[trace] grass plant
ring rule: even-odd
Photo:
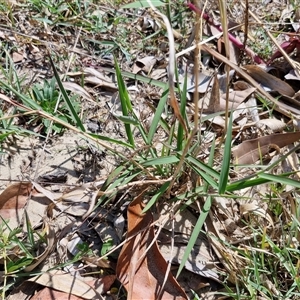
[[[240,226],[246,227],[251,238],[237,246],[217,237],[214,246],[219,245],[225,250],[220,254],[227,263],[224,289],[217,294],[235,299],[258,299],[259,295],[265,299],[299,299],[300,293],[299,266],[299,222],[300,210],[298,193],[300,184],[293,176],[296,172],[273,174],[272,170],[282,162],[289,155],[298,151],[297,146],[268,166],[241,166],[233,164],[231,159],[233,115],[228,104],[226,113],[229,117],[224,134],[225,138],[220,140],[216,133],[208,146],[204,144],[200,126],[194,127],[199,115],[189,116],[187,109],[187,76],[182,87],[177,86],[174,90],[180,103],[180,114],[187,126],[187,135],[183,123],[178,120],[167,104],[171,86],[162,81],[149,79],[145,76],[122,71],[118,57],[123,54],[127,61],[131,59],[130,49],[125,46],[129,30],[125,27],[115,31],[116,35],[102,48],[104,44],[91,37],[83,37],[82,40],[100,43],[101,54],[106,54],[115,50],[114,66],[122,114],[114,116],[125,129],[125,139],[120,139],[88,132],[85,127],[78,98],[65,91],[58,67],[49,57],[54,76],[39,83],[32,84],[28,87],[23,86],[23,76],[19,77],[9,51],[4,51],[7,66],[0,69],[5,78],[0,78],[0,85],[3,93],[11,98],[5,102],[14,107],[10,116],[5,110],[0,110],[0,142],[4,142],[9,136],[22,133],[31,134],[30,130],[14,125],[13,121],[17,114],[25,114],[29,122],[41,122],[46,129],[46,133],[62,134],[65,129],[72,130],[86,139],[96,143],[111,153],[118,156],[119,164],[106,180],[101,189],[101,193],[96,206],[107,204],[123,189],[136,186],[137,190],[149,182],[155,187],[148,189],[145,211],[153,209],[165,201],[180,203],[181,210],[198,203],[197,220],[177,273],[180,274],[200,232],[204,232],[207,219],[214,213],[214,202],[216,198],[235,199],[241,202],[251,200],[249,196],[243,196],[241,191],[252,188],[258,189],[262,185],[272,185],[272,193],[265,197],[266,201],[270,199],[269,210],[264,212],[256,211],[248,219],[241,215]],[[85,4],[75,0],[67,3],[36,0],[25,2],[35,21],[48,26],[80,28],[92,34],[104,33],[129,21],[117,11],[114,20],[108,23],[103,14],[95,15],[90,12],[98,3],[91,1]],[[4,219],[2,225],[9,229],[8,234],[4,234],[3,227],[0,231],[0,257],[3,261],[4,269],[4,279],[1,290],[3,300],[18,276],[24,276],[24,269],[34,261],[37,250],[35,245],[45,243],[44,237],[31,228],[30,221],[25,219],[27,234],[24,240],[19,240],[20,229],[10,229],[9,224]],[[126,82],[128,78],[140,83],[160,88],[161,93],[150,126],[146,126],[136,113]],[[188,9],[184,10],[182,2],[175,4],[152,0],[152,4],[166,14],[171,22],[175,22],[179,27],[183,26],[183,15]],[[293,213],[286,205],[282,195],[288,186],[293,188]],[[151,6],[148,0],[125,4],[123,8],[135,10]],[[274,216],[275,226],[269,226],[257,220],[265,220],[267,214]],[[207,159],[199,158],[197,149],[210,149]],[[230,179],[232,169],[237,173],[242,169],[245,175]],[[241,261],[233,260],[233,256],[226,256],[226,249],[231,253],[237,253]],[[105,256],[107,251],[111,250],[109,242],[100,252]],[[15,249],[22,252],[14,260],[10,258]],[[231,281],[230,272],[235,272],[235,282]],[[274,193],[280,201],[272,202]],[[123,151],[117,150],[114,146],[122,147]],[[217,153],[222,153],[221,160],[217,157]],[[188,185],[192,187],[184,189],[180,188]],[[89,250],[85,247],[81,254]],[[205,117],[198,121],[204,123]],[[245,167],[251,171],[245,173]],[[196,293],[194,299],[200,299]],[[194,175],[198,180],[191,180]],[[162,135],[166,138],[161,142]]]

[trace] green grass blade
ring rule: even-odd
[[[74,122],[81,131],[85,132],[85,129],[83,124],[74,108],[74,106],[70,100],[66,91],[64,87],[57,71],[53,61],[50,55],[48,56],[53,70],[56,81],[62,94],[64,100],[70,112],[72,118]]]
[[[101,191],[108,191],[116,189],[115,191],[108,195],[104,195],[99,198],[98,201],[97,206],[98,206],[104,202],[107,198],[109,198],[107,202],[109,202],[112,197],[118,193],[118,188],[122,187],[131,182],[137,176],[141,173],[142,173],[142,170],[137,170],[133,171],[134,167],[135,166],[132,166],[124,170],[123,174],[119,173],[124,169],[124,165],[122,168],[118,168],[116,173],[114,175],[115,180],[111,183],[107,182],[105,182],[105,188],[101,188]],[[114,180],[111,177],[109,181]]]
[[[35,245],[33,233],[31,224],[26,210],[24,210],[25,216],[26,227],[27,231],[28,239],[29,241],[31,246],[33,247]]]
[[[140,122],[135,118],[131,116],[119,116],[115,114],[113,114],[114,117],[118,119],[125,124],[129,124],[130,126],[130,124],[136,126],[140,125]]]
[[[256,179],[246,180],[240,180],[232,183],[228,185],[227,184],[226,191],[231,192],[237,191],[246,188],[256,186],[262,184],[264,184],[270,182],[270,180],[259,178],[254,178]]]
[[[141,0],[134,2],[121,6],[122,9],[133,8],[149,8],[150,6],[147,0]],[[151,0],[152,5],[155,7],[163,6],[167,4],[159,0]]]
[[[207,217],[211,207],[212,203],[212,197],[208,195],[206,202],[205,202],[199,217],[190,238],[183,257],[176,275],[176,279],[179,276],[181,272],[184,267],[187,260],[193,248],[198,236],[202,229],[204,223]]]
[[[226,190],[226,187],[228,183],[228,177],[230,168],[231,152],[232,132],[232,117],[233,113],[231,113],[227,130],[227,134],[225,143],[224,156],[220,174],[219,188],[218,190],[219,194],[224,194]]]
[[[153,159],[147,160],[146,161],[141,163],[141,165],[146,167],[147,166],[165,165],[177,163],[179,162],[179,158],[177,156],[173,155],[169,156],[167,156]]]
[[[215,136],[214,138],[211,145],[210,153],[208,161],[208,165],[211,169],[212,168],[214,160],[215,152]],[[204,192],[207,192],[209,188],[209,185],[207,179],[206,182],[204,184],[204,189],[203,187]]]
[[[0,80],[0,86],[3,86],[9,90],[14,94],[21,100],[23,104],[32,109],[37,110],[42,110],[42,108],[34,101],[30,98],[27,97],[19,92],[7,83],[3,81]]]
[[[161,119],[161,116],[163,112],[167,102],[168,96],[168,89],[165,85],[165,91],[164,89],[163,95],[159,102],[157,107],[148,133],[148,141],[151,145],[155,132],[157,131],[158,125]]]
[[[142,75],[129,72],[125,71],[121,71],[122,78],[123,77],[133,79],[133,80],[143,82],[147,84],[159,87],[163,89],[165,89],[167,85],[165,82],[153,79]],[[111,73],[116,74],[116,70],[115,70],[111,68],[104,67],[100,67],[101,70]],[[85,40],[98,44],[102,44],[101,42],[86,38]],[[175,92],[179,91],[177,90],[179,89],[175,88]],[[223,113],[218,113],[218,115],[222,114]]]
[[[260,173],[256,175],[260,177],[258,178],[253,178],[255,179],[249,178],[241,179],[237,181],[233,182],[226,187],[226,191],[231,192],[232,192],[246,188],[256,186],[270,182],[275,181],[275,182],[279,181],[281,183],[288,178],[285,178],[295,173],[293,172],[289,173],[285,173],[280,175],[280,179],[276,177],[279,175],[274,175],[264,173]],[[292,182],[295,183],[295,181]],[[296,183],[298,183],[297,180]]]
[[[102,135],[89,133],[90,136],[94,138],[96,138],[100,140],[106,141],[116,144],[127,147],[132,148],[132,145],[122,141],[105,136]]]
[[[281,183],[279,184],[289,185],[298,188],[300,188],[300,182],[289,178],[287,178],[281,175],[274,175],[266,173],[259,173],[258,176],[260,178],[274,182]]]
[[[0,217],[8,230],[9,230],[9,240],[10,240],[17,244],[20,248],[29,258],[33,258],[32,254],[31,254],[21,241],[19,239],[17,235],[17,234],[21,232],[20,228],[16,228],[12,230],[8,224],[8,223],[0,214]]]
[[[168,188],[170,184],[170,182],[165,182],[158,190],[154,196],[150,199],[146,206],[143,210],[143,214],[144,213],[152,207],[164,193]]]
[[[207,191],[209,186],[210,186],[217,190],[218,186],[218,185],[216,181],[209,175],[205,172],[201,171],[202,170],[198,168],[191,164],[189,164],[192,169],[202,178],[203,178],[206,183],[206,189]]]
[[[129,112],[132,112],[133,110],[130,100],[128,92],[123,79],[121,73],[119,66],[115,57],[114,57],[116,73],[119,91],[119,95],[121,104],[122,112],[124,117],[129,117]],[[124,123],[125,129],[129,143],[134,147],[135,145],[134,139],[130,124]]]
[[[212,177],[217,179],[217,181],[219,181],[220,175],[216,170],[191,156],[187,156],[186,158],[188,162],[189,162],[196,166]]]
[[[184,83],[182,91],[180,93],[180,109],[181,117],[182,115],[185,120],[186,113],[186,109],[187,97],[186,98],[187,92],[187,71],[184,79]],[[179,122],[177,134],[177,150],[180,151],[183,149],[184,145],[184,129],[181,123]]]
[[[114,181],[121,173],[126,167],[125,165],[121,165],[116,168],[110,173],[102,186],[100,190],[103,191],[105,191]]]

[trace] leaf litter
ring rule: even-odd
[[[171,268],[180,264],[200,210],[191,204],[189,210],[165,215],[175,222],[157,226],[150,211],[143,213],[142,196],[138,196],[140,189],[133,184],[122,190],[122,182],[105,195],[104,189],[107,178],[120,166],[118,156],[106,152],[99,145],[71,132],[64,132],[63,137],[55,136],[46,139],[28,138],[15,134],[16,140],[5,140],[4,149],[7,156],[1,158],[2,192],[0,198],[1,218],[8,219],[10,228],[22,228],[24,237],[29,238],[33,229],[40,234],[34,238],[39,245],[32,258],[24,266],[24,272],[38,271],[42,273],[27,280],[38,283],[32,295],[39,290],[62,300],[66,294],[69,300],[72,294],[85,299],[115,299],[120,296],[120,287],[115,280],[117,276],[131,299],[156,299],[161,291],[162,299],[186,299],[191,286],[173,278]],[[47,59],[49,42],[57,58],[57,69],[71,81],[63,81],[64,88],[79,98],[84,105],[80,115],[85,117],[85,127],[95,134],[124,139],[125,131],[114,110],[106,104],[118,98],[113,59],[107,54],[107,45],[119,48],[118,56],[127,80],[135,113],[141,119],[151,116],[162,92],[161,88],[176,77],[168,67],[168,38],[160,35],[156,49],[143,53],[135,41],[139,35],[128,23],[124,28],[133,34],[122,38],[131,41],[131,49],[127,48],[125,43],[111,39],[113,35],[122,34],[120,26],[105,29],[101,35],[78,34],[81,45],[77,43],[74,35],[66,29],[63,36],[47,8],[44,15],[47,21],[43,30],[38,24],[38,19],[26,20],[17,13],[17,26],[15,36],[10,35],[10,29],[2,28],[1,39],[10,42],[18,50],[4,53],[16,65],[15,76],[24,79],[24,84],[31,84],[53,76],[53,72]],[[201,96],[197,107],[204,121],[200,132],[207,136],[206,143],[197,155],[205,160],[213,140],[221,141],[221,134],[226,126],[223,114],[225,107],[226,77],[219,68],[216,72],[212,67],[224,63],[232,66],[231,79],[235,81],[230,92],[230,109],[234,109],[233,116],[233,139],[236,149],[232,151],[234,165],[253,164],[253,169],[259,168],[262,161],[267,168],[274,161],[281,160],[282,164],[271,170],[279,174],[298,171],[297,157],[285,156],[299,139],[299,132],[282,132],[297,129],[288,122],[289,117],[297,121],[300,114],[297,96],[299,89],[291,80],[298,80],[297,70],[286,66],[286,61],[278,60],[270,63],[271,68],[249,64],[238,67],[239,55],[232,42],[230,62],[222,55],[223,42],[213,28],[220,32],[220,24],[209,22],[205,32],[216,36],[218,52],[203,44],[202,50],[206,51],[205,70],[199,71],[203,77],[197,89]],[[204,233],[199,236],[185,265],[198,282],[193,288],[202,297],[209,294],[204,287],[221,289],[212,282],[222,282],[223,276],[227,271],[228,281],[235,285],[250,260],[236,253],[250,247],[248,242],[256,238],[250,227],[245,226],[244,220],[250,221],[257,229],[262,223],[267,230],[278,230],[279,220],[266,204],[266,198],[274,192],[271,187],[261,184],[260,188],[246,187],[234,194],[242,199],[215,197],[211,211],[203,229]],[[145,7],[130,19],[147,35],[160,32],[165,26],[156,11],[152,12],[147,1],[142,1]],[[188,78],[187,96],[190,100],[195,92],[193,72],[185,60],[183,69]],[[269,118],[255,100],[262,96],[271,103],[270,107],[276,111],[278,119]],[[21,235],[15,237],[14,253],[9,253],[9,259],[16,261],[23,258]],[[250,175],[253,171],[236,165],[229,176],[236,181]],[[102,21],[107,21],[114,12],[111,7],[102,8],[92,16],[99,15]],[[168,134],[159,128],[160,140],[154,142],[159,152],[163,147]],[[278,198],[293,198],[290,205],[295,206],[294,189],[277,193]],[[178,119],[182,118],[175,93],[171,97],[171,104]],[[46,134],[35,119],[28,128],[41,135]],[[1,91],[5,114],[12,100]],[[22,126],[29,121],[23,116],[18,116],[14,119],[15,125]],[[86,283],[86,275],[95,271],[101,274],[89,278],[95,285]],[[189,54],[192,50],[182,49],[177,42],[173,46],[177,54],[182,50]],[[283,77],[267,73],[272,69],[284,71]],[[179,42],[183,35],[172,27],[172,33]],[[147,85],[147,76],[150,81],[159,78],[155,88]],[[185,192],[189,190],[192,178],[186,180],[183,188]],[[222,152],[219,148],[215,158],[221,164]],[[114,145],[115,150],[123,153],[125,148],[121,145]],[[137,133],[135,139],[138,144],[143,145],[141,137]],[[195,113],[195,105],[188,103],[188,110]],[[69,60],[69,51],[73,49],[75,60]],[[108,193],[113,195],[110,205],[106,203]],[[265,280],[270,290],[274,291],[273,283]],[[285,222],[291,221],[290,212],[286,212]],[[282,56],[276,51],[271,60]],[[64,6],[62,10],[67,16],[70,11]],[[278,101],[278,95],[282,99],[293,99],[286,102]],[[235,251],[227,246],[239,244]],[[231,14],[239,13],[239,9],[235,7]],[[254,56],[257,63],[263,61],[258,56]],[[149,50],[154,46],[144,41]],[[123,222],[127,211],[127,227]],[[38,293],[33,297],[49,297]],[[165,217],[162,210],[158,210],[160,217]],[[69,268],[64,264],[68,261],[72,262]],[[175,55],[178,60],[184,59],[181,55]],[[161,230],[161,234],[156,237],[156,230]],[[57,265],[61,270],[50,270]],[[177,83],[183,89],[183,80]],[[181,125],[185,127],[185,120],[181,119]],[[95,286],[98,279],[101,289]],[[253,54],[250,47],[245,52]],[[27,213],[31,226],[26,222]],[[294,61],[300,58],[297,52]],[[16,289],[12,288],[11,299]],[[126,9],[135,7],[128,4]],[[236,47],[240,49],[244,46],[240,44]],[[1,73],[1,81],[6,78]],[[6,187],[10,181],[15,183]],[[212,131],[214,137],[208,137]]]

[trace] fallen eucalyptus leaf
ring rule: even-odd
[[[292,97],[295,93],[295,92],[291,86],[285,82],[278,78],[266,72],[261,68],[259,66],[253,65],[246,65],[244,67],[249,75],[259,83],[271,89],[272,90],[276,91],[281,95],[286,95]]]

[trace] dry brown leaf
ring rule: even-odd
[[[211,94],[209,101],[208,107],[206,113],[212,113],[220,111],[220,93],[219,80],[216,73],[215,73],[213,85],[212,87]]]
[[[286,125],[283,121],[273,118],[271,119],[264,119],[260,120],[256,123],[256,127],[261,128],[259,129],[263,130],[266,128],[270,130],[274,133],[278,132],[282,132]]]
[[[56,299],[63,300],[82,300],[83,298],[68,294],[68,293],[57,291],[51,288],[45,287],[30,298],[32,300],[41,300],[39,299],[47,300],[58,300]]]
[[[20,62],[24,59],[24,55],[18,52],[13,52],[12,57],[14,63],[16,63]]]
[[[120,281],[126,289],[128,293],[128,299],[153,300],[157,299],[161,289],[167,270],[167,264],[159,251],[156,241],[153,244],[154,238],[154,230],[151,225],[152,221],[152,216],[150,212],[142,213],[144,206],[142,203],[143,192],[128,206],[128,232],[126,237],[127,241],[122,248],[118,261],[116,273]],[[163,289],[161,299],[187,299],[186,295],[170,272]]]
[[[246,215],[252,213],[264,218],[269,222],[272,227],[274,227],[274,224],[272,219],[268,212],[266,210],[254,203],[246,203],[240,205],[240,211],[241,215]]]
[[[289,104],[293,106],[294,107],[299,107],[300,105],[299,98],[298,100],[298,95],[296,92],[295,95],[292,97],[286,96],[288,95],[283,95],[279,98],[287,104]]]
[[[75,93],[75,94],[79,94],[78,95],[89,100],[94,100],[92,96],[82,87],[76,83],[74,82],[62,82],[63,85],[65,89]]]
[[[110,289],[112,285],[116,279],[116,275],[106,275],[104,276],[96,279],[88,280],[84,280],[84,278],[83,277],[84,282],[91,286],[94,289],[100,294],[102,294],[107,293]]]
[[[133,67],[133,73],[136,74],[140,71],[142,70],[148,74],[151,71],[157,60],[154,56],[148,56],[141,59],[136,60],[136,61]]]
[[[46,235],[47,239],[47,244],[46,248],[43,253],[42,252],[39,256],[35,257],[31,264],[24,269],[25,272],[30,272],[43,262],[47,257],[53,247],[55,240],[55,231],[53,227],[45,222]]]
[[[80,297],[84,299],[103,299],[101,295],[98,293],[86,283],[70,274],[59,270],[52,270],[54,271],[49,271],[42,274],[29,279],[31,281],[47,287],[50,287],[56,290],[61,291],[70,295],[75,295]]]
[[[242,164],[250,164],[254,163],[259,160],[259,158],[263,156],[268,153],[269,153],[270,149],[274,151],[274,145],[280,148],[290,144],[299,140],[300,138],[300,132],[293,132],[291,133],[282,133],[265,136],[250,140],[245,141],[235,148],[232,152],[235,159],[235,163]]]
[[[16,287],[7,295],[6,300],[22,300],[35,299],[31,297],[31,296],[35,294],[38,289],[39,291],[40,286],[31,282],[25,281],[24,280],[21,284]],[[44,297],[43,300],[45,300]]]
[[[9,186],[4,190],[0,196],[0,213],[1,217],[9,221],[9,227],[13,228],[17,227],[21,220],[23,215],[23,209],[26,204],[31,191],[32,184],[29,182],[24,183],[20,182]]]
[[[292,97],[295,93],[295,92],[291,86],[285,82],[278,78],[266,72],[261,68],[255,65],[246,65],[248,66],[244,66],[244,67],[249,75],[259,83],[277,92],[282,95],[286,95]]]
[[[242,90],[234,91],[230,91],[229,96],[229,101],[233,103],[239,103],[239,104],[247,99],[256,89],[251,87],[246,89],[241,91]],[[226,94],[222,94],[221,97],[221,99],[226,99]]]
[[[172,262],[180,264],[185,254],[188,241],[191,237],[194,227],[197,222],[197,218],[190,210],[177,210],[174,206],[174,210],[172,209],[173,203],[166,203],[160,211],[159,214],[154,214],[154,219],[160,220],[157,226],[161,224],[163,228],[159,235],[159,248],[163,257],[168,260],[172,254]],[[195,242],[195,244],[185,264],[185,269],[204,277],[211,278],[216,281],[220,281],[218,272],[214,264],[215,258],[213,254],[210,250],[209,244],[204,234],[199,234]],[[173,249],[171,244],[172,234],[172,230],[174,230],[174,244]],[[176,213],[171,215],[170,211],[177,211]]]
[[[169,100],[170,105],[173,109],[174,113],[176,117],[177,118],[184,129],[187,135],[188,135],[188,130],[185,122],[184,119],[181,114],[180,110],[179,105],[174,95],[172,94],[170,94],[170,102]]]
[[[105,75],[105,74],[98,71],[93,68],[89,67],[88,67],[83,70],[83,71],[86,76],[85,77],[85,81],[89,83],[115,90],[119,89],[118,88],[116,83],[112,81],[112,79],[108,76]]]
[[[22,206],[22,202],[20,197],[22,196],[27,198],[31,190],[31,186],[32,186],[30,182],[21,182],[10,185],[0,194],[0,209],[9,208],[17,208],[15,207],[21,204]]]
[[[300,110],[291,106],[287,105],[284,103],[280,102],[269,94],[246,72],[243,69],[232,63],[225,57],[220,54],[219,53],[208,46],[204,44],[201,46],[202,50],[206,51],[218,59],[227,64],[233,69],[237,72],[245,79],[254,87],[256,88],[258,92],[269,100],[274,104],[273,108],[286,116],[291,117],[291,114],[300,115]]]

